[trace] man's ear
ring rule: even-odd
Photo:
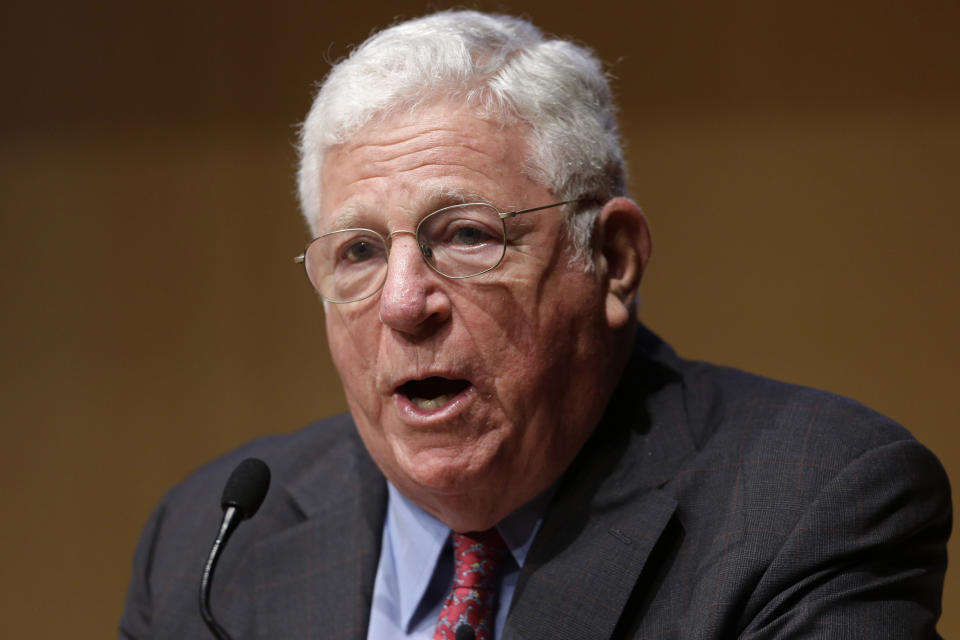
[[[597,246],[599,252],[598,269],[605,288],[605,309],[608,325],[612,328],[622,328],[631,317],[639,286],[651,254],[651,240],[646,218],[637,204],[625,197],[617,197],[607,202],[598,215],[596,230]]]

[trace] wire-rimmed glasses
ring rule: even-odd
[[[303,264],[310,282],[323,299],[332,303],[345,303],[359,301],[374,295],[384,284],[387,274],[387,262],[393,237],[404,233],[414,235],[425,263],[438,274],[451,279],[471,278],[493,270],[502,262],[506,248],[506,219],[517,215],[565,205],[576,201],[571,200],[516,211],[502,212],[488,203],[465,203],[444,207],[423,217],[413,231],[397,230],[386,237],[374,230],[361,228],[348,228],[325,233],[313,239],[295,261]]]

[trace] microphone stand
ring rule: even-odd
[[[243,518],[242,514],[235,506],[229,506],[225,509],[218,534],[213,544],[205,564],[200,584],[200,591],[199,595],[201,616],[209,629],[218,640],[233,640],[227,632],[213,617],[210,607],[210,588],[220,553],[232,533]]]

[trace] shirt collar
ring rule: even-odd
[[[402,628],[406,630],[429,584],[436,565],[450,532],[446,525],[419,507],[396,489],[392,484],[388,482],[388,505],[386,522],[387,534],[392,545],[398,588],[397,597]]]
[[[398,599],[402,627],[407,630],[426,593],[451,531],[449,527],[414,503],[388,482],[388,504],[386,524],[393,551],[396,574],[399,588]],[[507,545],[518,568],[522,567],[540,525],[544,511],[553,493],[552,487],[533,500],[516,510],[499,523],[496,528]]]

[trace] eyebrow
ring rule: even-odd
[[[363,216],[367,207],[363,205],[350,204],[337,211],[335,215],[330,219],[324,229],[318,229],[318,233],[325,233],[350,228],[355,228],[361,224],[359,221]]]
[[[489,199],[479,193],[455,187],[442,187],[439,189],[423,189],[425,205],[424,206],[424,215],[445,207],[459,204],[474,203],[478,202],[492,205]]]

